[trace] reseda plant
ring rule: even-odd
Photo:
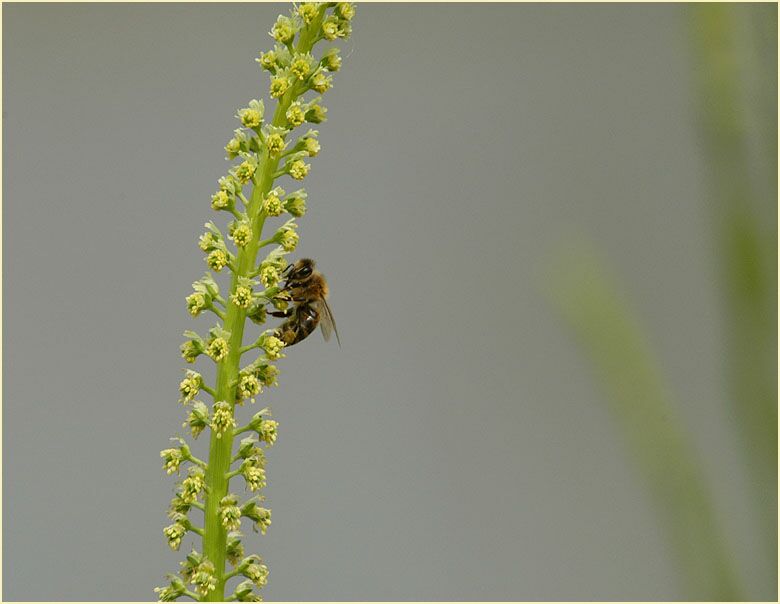
[[[266,449],[276,442],[278,425],[267,407],[255,413],[246,425],[237,426],[236,407],[261,395],[264,387],[276,386],[279,370],[272,362],[284,357],[283,344],[272,329],[262,330],[252,344],[243,345],[246,319],[257,325],[265,324],[268,304],[280,311],[290,303],[280,284],[287,262],[285,255],[295,250],[299,238],[296,221],[306,212],[307,192],[303,189],[288,193],[274,182],[286,176],[299,181],[306,177],[311,167],[307,160],[320,152],[317,130],[309,130],[293,140],[293,131],[307,123],[319,124],[327,118],[320,98],[332,85],[332,74],[342,66],[338,48],[329,46],[317,60],[311,52],[318,42],[345,39],[350,35],[355,6],[350,3],[306,3],[295,5],[289,16],[280,15],[270,33],[277,43],[256,60],[270,75],[269,95],[277,103],[270,123],[266,120],[263,100],[252,100],[236,114],[241,124],[225,147],[228,160],[240,160],[218,182],[219,188],[211,197],[212,209],[232,216],[225,235],[214,222],[208,222],[198,244],[211,271],[231,273],[229,292],[224,297],[210,272],[196,282],[185,303],[193,318],[210,312],[220,320],[205,337],[188,330],[180,351],[186,363],[195,363],[202,355],[216,363],[216,383],[210,387],[199,372],[187,370],[179,386],[180,401],[189,411],[184,425],[196,439],[205,429],[211,430],[208,462],[195,457],[184,439],[176,436],[173,447],[161,451],[165,472],[183,475],[167,512],[173,523],[162,529],[170,547],[177,551],[188,532],[202,537],[202,552],[192,550],[181,563],[180,576],[168,574],[169,585],[154,589],[161,601],[173,601],[184,595],[196,601],[261,601],[255,590],[267,585],[268,569],[259,555],[245,556],[240,529],[242,519],[247,519],[254,530],[264,534],[271,523],[271,510],[263,506],[266,481]],[[263,239],[262,232],[267,219],[290,215],[269,237]],[[231,480],[240,478],[253,496],[244,501],[230,489]],[[226,599],[226,584],[231,578],[244,578]],[[259,249],[275,246],[258,265],[257,260]],[[202,527],[188,517],[198,509],[203,519]],[[211,407],[196,398],[204,394],[213,399]],[[260,354],[242,367],[244,355]],[[234,454],[234,439],[241,434],[249,434],[240,440]]]

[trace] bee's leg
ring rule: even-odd
[[[284,318],[288,318],[293,315],[292,314],[294,310],[294,307],[291,307],[284,311],[276,311],[266,313],[268,314],[275,317]]]

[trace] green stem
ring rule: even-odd
[[[219,520],[219,502],[227,495],[229,482],[228,474],[232,457],[232,445],[234,436],[238,431],[224,433],[219,439],[212,430],[208,467],[206,474],[207,491],[203,543],[203,553],[215,566],[216,588],[208,593],[203,601],[225,601],[225,566],[227,532]],[[252,241],[237,254],[230,291],[234,291],[240,277],[247,277],[254,268],[266,215],[262,210],[262,200],[272,187],[279,160],[270,158],[266,149],[261,160],[262,171],[256,179],[247,210],[253,233]],[[245,310],[229,301],[223,327],[230,335],[228,356],[218,364],[217,377],[216,400],[230,402],[235,412],[236,384],[239,368],[246,314]],[[272,125],[279,127],[286,126],[286,113],[290,105],[303,91],[292,85],[289,90],[280,98],[273,116]],[[319,30],[325,6],[323,6],[318,16],[306,30],[302,31],[296,51],[304,53],[311,51],[314,33]]]

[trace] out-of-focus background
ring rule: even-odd
[[[289,350],[279,384],[266,398],[280,424],[280,439],[269,454],[267,495],[274,522],[267,536],[247,539],[247,550],[261,553],[272,570],[266,600],[556,600],[777,599],[776,198],[777,21],[775,5],[400,5],[360,4],[342,68],[325,99],[329,120],[320,127],[323,150],[306,182],[310,210],[301,222],[300,255],[314,256],[329,279],[343,347],[316,336]],[[161,472],[159,454],[185,418],[177,400],[182,330],[210,326],[187,315],[183,299],[204,269],[197,243],[217,180],[227,169],[222,148],[237,125],[233,113],[250,99],[267,97],[267,78],[252,59],[272,44],[267,32],[285,4],[8,5],[3,9],[3,333],[3,600],[148,600],[183,554],[169,552],[161,532],[174,481]]]

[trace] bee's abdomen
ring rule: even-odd
[[[308,304],[305,303],[298,306],[295,310],[294,314],[281,325],[277,330],[277,336],[289,347],[301,341],[310,335],[316,328],[320,320],[318,311]]]

